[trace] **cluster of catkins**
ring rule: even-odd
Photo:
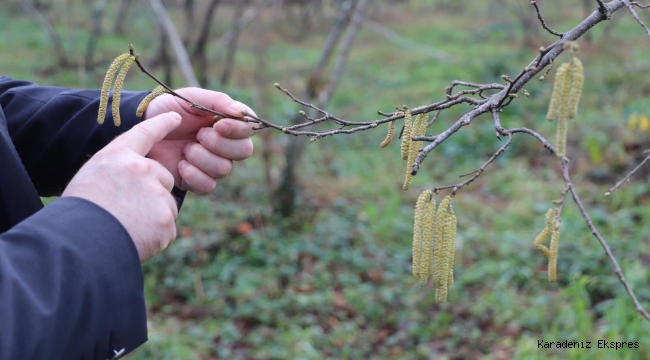
[[[412,121],[412,115],[407,106],[403,106],[405,119],[404,128],[402,135],[401,152],[401,156],[403,160],[407,160],[405,181],[403,187],[404,191],[408,189],[412,181],[412,168],[416,158],[423,146],[423,141],[411,141],[412,137],[423,136],[425,135],[428,123],[428,114],[421,114],[416,117],[415,121]],[[380,146],[383,148],[389,145],[391,142],[395,132],[395,121],[389,122],[388,133],[385,139],[381,142]]]
[[[109,67],[105,76],[101,90],[99,110],[97,120],[98,124],[102,125],[105,119],[108,103],[111,85],[115,79],[112,103],[112,112],[115,126],[121,126],[121,119],[119,109],[121,97],[121,92],[125,78],[130,68],[138,58],[137,55],[132,55],[133,48],[130,44],[130,53],[126,53],[119,56],[113,61]],[[168,92],[163,86],[158,86],[141,101],[136,111],[136,116],[141,117],[151,101],[158,96]],[[114,78],[117,72],[117,79]]]
[[[550,282],[555,282],[557,278],[557,260],[559,248],[559,242],[561,222],[558,207],[552,207],[545,215],[546,226],[534,240],[534,247],[546,256],[548,257],[548,278]],[[549,247],[542,244],[542,242],[550,235],[551,238]]]
[[[569,63],[563,63],[557,70],[551,99],[546,117],[548,121],[558,120],[556,138],[556,153],[558,157],[562,157],[566,155],[567,124],[567,120],[576,116],[579,103],[582,92],[584,80],[584,71],[582,61],[578,58],[574,56]]]
[[[447,196],[440,203],[436,212],[436,202],[430,189],[420,195],[417,201],[415,211],[413,245],[413,262],[412,269],[414,278],[418,279],[422,285],[426,285],[430,276],[436,289],[436,302],[442,303],[446,301],[448,292],[453,283],[453,266],[455,254],[455,245],[457,225],[456,217],[451,204],[451,197]]]

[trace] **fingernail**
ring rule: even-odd
[[[249,113],[256,116],[256,115],[249,107],[244,104],[240,102],[234,101],[230,108],[233,114],[241,114],[243,117],[243,112]]]
[[[178,165],[179,169],[180,170],[184,169],[188,164],[189,163],[185,160],[181,160]]]

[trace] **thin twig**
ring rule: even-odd
[[[642,9],[650,8],[650,5],[644,5],[637,3],[639,2],[634,1],[629,3],[632,4],[630,5],[636,6]]]
[[[573,185],[569,176],[569,160],[565,157],[561,159],[562,163],[563,176],[566,184],[569,188],[573,198],[579,210],[591,232],[597,239],[603,248],[607,256],[614,267],[616,275],[624,287],[627,293],[632,300],[635,306],[637,312],[647,320],[650,321],[650,314],[645,310],[636,297],[635,294],[628,283],[618,263],[609,246],[595,227],[590,217],[586,211]]]
[[[544,19],[541,14],[541,12],[537,3],[538,2],[534,0],[529,3],[533,5],[537,13],[537,16],[541,23],[544,29],[546,30],[553,35],[559,36],[560,38],[564,35],[561,33],[559,33],[553,30],[549,27],[547,25]]]
[[[491,156],[483,165],[476,170],[468,174],[461,175],[460,177],[464,177],[473,174],[473,176],[463,182],[451,185],[436,187],[431,191],[437,193],[441,190],[452,188],[453,190],[451,194],[453,196],[465,186],[471,183],[479,177],[491,163],[495,161],[511,144],[513,139],[512,134],[508,133],[508,139],[506,143],[498,149],[496,153]]]
[[[605,195],[608,196],[613,192],[619,188],[625,183],[629,181],[629,180],[643,165],[649,161],[650,161],[650,155],[648,155],[642,162],[629,173],[621,180],[608,190]]]
[[[443,51],[431,47],[427,45],[421,44],[400,35],[385,25],[372,21],[364,21],[364,26],[394,43],[410,51],[418,52],[443,62],[447,63],[451,63],[455,60],[453,56]]]
[[[629,0],[623,0],[624,4],[625,4],[632,15],[639,25],[645,30],[646,34],[650,37],[650,30],[640,18],[634,9],[632,5]]]

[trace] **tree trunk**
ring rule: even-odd
[[[205,87],[209,81],[208,77],[207,60],[206,51],[208,39],[210,35],[214,14],[222,0],[211,0],[206,12],[205,15],[200,33],[193,50],[192,55],[192,59],[196,66],[198,73],[199,83]]]
[[[226,85],[229,81],[232,75],[233,68],[235,56],[237,49],[238,39],[240,34],[243,27],[241,26],[242,18],[243,13],[248,1],[246,0],[240,0],[237,4],[234,17],[235,21],[233,27],[233,35],[228,45],[228,48],[225,63],[221,77],[219,82],[223,85]]]
[[[345,65],[350,50],[363,19],[369,0],[359,0],[356,4],[353,11],[342,10],[342,15],[331,30],[318,63],[308,81],[307,88],[307,103],[318,98],[318,106],[323,109],[327,104],[336,88]],[[275,193],[275,198],[277,199],[276,210],[281,216],[286,218],[292,216],[295,209],[296,200],[298,196],[299,186],[296,177],[296,168],[306,141],[305,137],[291,137],[285,152],[285,167],[281,181]],[[335,47],[340,38],[348,18],[350,19],[341,47],[340,54],[330,75],[329,81],[323,90],[310,88],[315,83],[321,83],[321,75],[328,62]],[[301,121],[303,116],[294,118],[294,123]]]

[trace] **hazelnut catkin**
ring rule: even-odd
[[[546,226],[534,240],[534,247],[548,257],[550,256],[550,249],[541,243],[550,235],[553,228],[553,222],[556,216],[558,211],[557,207],[551,207],[547,212],[545,216],[545,220]]]
[[[422,141],[408,141],[411,143],[408,150],[407,165],[406,171],[405,180],[403,187],[404,190],[408,190],[409,187],[412,181],[413,175],[411,174],[413,165],[417,156],[423,145]],[[411,128],[409,139],[413,137],[425,135],[428,121],[428,114],[421,114],[417,116],[417,117]]]
[[[137,108],[136,112],[136,116],[141,117],[142,117],[152,100],[159,96],[169,92],[163,86],[159,85],[141,101]]]
[[[569,110],[568,117],[571,119],[576,116],[583,88],[584,80],[584,70],[583,65],[580,59],[575,56],[571,62],[571,68],[572,80],[571,87],[568,100],[568,106]]]
[[[402,135],[401,152],[401,156],[403,160],[407,160],[408,158],[410,142],[411,142],[411,137],[412,117],[410,109],[406,108],[404,112],[404,130]]]
[[[115,126],[121,126],[121,120],[119,110],[120,101],[121,97],[121,92],[126,75],[131,66],[135,62],[135,57],[129,56],[124,62],[116,79],[113,93],[112,110],[114,122]]]
[[[567,125],[569,110],[569,96],[571,89],[572,75],[568,70],[570,66],[568,63],[563,63],[560,68],[567,72],[567,75],[563,78],[562,93],[560,99],[560,104],[558,110],[558,122],[556,136],[556,154],[558,157],[562,157],[566,155]]]
[[[556,215],[554,218],[554,222],[553,227],[551,231],[551,238],[548,261],[548,278],[550,282],[555,282],[557,279],[557,259],[559,251],[559,241],[560,233],[561,221],[560,217]]]
[[[390,144],[393,138],[395,130],[395,121],[390,121],[392,122],[389,122],[388,132],[386,137],[381,143],[379,147],[384,148]]]
[[[453,282],[453,268],[455,248],[456,228],[457,224],[455,215],[451,206],[451,197],[447,196],[442,202],[438,210],[437,219],[437,223],[442,223],[443,228],[441,232],[443,237],[437,242],[440,246],[436,247],[436,251],[440,250],[440,264],[434,266],[435,275],[439,281],[436,290],[436,301],[439,303],[446,301],[448,292]]]
[[[111,64],[108,69],[102,84],[97,122],[101,125],[104,122],[107,108],[110,89],[111,85],[119,67],[131,56],[128,52],[117,57]]]
[[[560,104],[561,104],[561,99],[564,93],[564,87],[566,78],[569,74],[569,65],[563,64],[557,70],[554,82],[554,86],[546,118],[548,121],[552,121],[558,117]]]
[[[434,232],[434,236],[436,240],[436,245],[434,249],[433,283],[437,287],[441,286],[445,282],[448,275],[445,266],[446,263],[445,259],[448,254],[448,249],[446,249],[446,238],[448,229],[447,228],[447,219],[449,204],[450,206],[451,197],[447,195],[440,203],[438,207]]]
[[[420,284],[424,286],[428,281],[429,277],[432,272],[434,241],[434,234],[436,210],[436,201],[432,197],[432,191],[426,190],[430,197],[430,200],[425,203],[425,206],[423,220],[422,247],[419,274],[420,272]]]
[[[420,195],[416,203],[414,221],[412,268],[413,277],[416,279],[420,279],[420,265],[422,249],[423,220],[427,201],[431,198],[431,191],[427,190]]]
[[[451,288],[454,282],[453,267],[455,259],[455,247],[457,232],[457,220],[453,209],[450,204],[450,213],[451,211],[450,220],[450,225],[451,229],[449,237],[450,245],[450,262],[448,268],[449,268],[449,272],[447,283],[448,288]]]

